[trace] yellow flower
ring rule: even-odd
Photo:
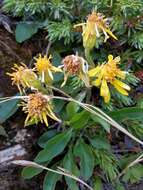
[[[94,47],[96,40],[96,38],[100,37],[100,32],[102,31],[105,36],[104,42],[106,42],[106,41],[109,37],[110,36],[115,39],[117,40],[116,36],[112,33],[109,27],[107,22],[107,18],[105,18],[105,16],[100,13],[95,13],[97,12],[93,11],[92,14],[89,15],[86,23],[83,23],[75,25],[75,27],[80,26],[82,26],[83,32],[82,31],[83,41],[83,46],[88,49],[92,49]]]
[[[14,66],[12,69],[14,71],[11,73],[6,73],[11,77],[12,83],[12,85],[16,85],[21,93],[22,90],[21,87],[23,88],[30,87],[35,87],[37,80],[37,75],[32,71],[34,71],[33,69],[29,69],[26,65],[22,63],[20,66],[16,64]]]
[[[84,82],[87,87],[89,87],[89,83],[88,70],[88,65],[87,63],[83,58],[76,55],[68,55],[70,56],[66,56],[63,60],[64,74],[64,81],[62,85],[63,87],[66,83],[69,75],[70,76],[76,76]]]
[[[56,67],[51,64],[50,59],[52,58],[50,55],[48,59],[46,55],[42,57],[42,56],[40,53],[38,58],[35,58],[36,62],[35,64],[36,68],[36,69],[38,72],[41,78],[41,81],[47,83],[47,84],[51,84],[53,80],[53,73],[58,72],[62,72],[61,69]]]
[[[92,81],[92,85],[97,86],[95,87],[100,87],[100,94],[104,99],[104,100],[107,104],[110,100],[110,93],[108,85],[109,84],[113,85],[117,91],[126,96],[128,95],[128,91],[130,90],[130,87],[126,84],[119,80],[120,79],[125,79],[126,73],[127,72],[122,71],[118,68],[118,64],[120,64],[120,57],[117,57],[113,59],[113,56],[111,55],[108,56],[108,62],[105,64],[100,65],[102,66],[97,66],[96,68],[92,69],[88,72],[89,77],[96,77],[96,79]]]
[[[34,122],[33,121],[37,124],[40,121],[42,124],[43,122],[47,125],[45,126],[48,126],[48,121],[47,116],[59,122],[61,122],[60,121],[53,112],[52,110],[52,106],[50,100],[51,99],[49,99],[40,93],[38,92],[39,93],[31,94],[28,97],[28,98],[23,101],[21,105],[23,106],[23,111],[26,113],[28,113],[27,117],[25,121],[25,125],[26,125],[30,122]]]

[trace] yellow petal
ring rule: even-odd
[[[70,73],[64,73],[64,80],[62,84],[61,83],[61,87],[62,87],[66,84],[69,74]]]
[[[113,59],[113,55],[110,54],[108,57],[108,61],[112,61]]]
[[[107,104],[110,100],[110,93],[109,88],[107,84],[106,80],[103,79],[102,82],[100,90],[100,94],[104,99],[104,100]]]
[[[51,78],[52,81],[53,79],[53,75],[50,69],[48,69],[48,73],[50,78]]]
[[[113,85],[117,90],[117,91],[126,96],[128,96],[128,92],[122,87],[117,84],[117,83],[114,82],[112,83]]]
[[[42,116],[45,123],[48,128],[48,122],[47,117],[45,112],[43,112]]]
[[[49,105],[48,108],[47,106],[48,110],[47,113],[48,111],[48,116],[54,120],[60,122],[62,121],[58,118],[56,116],[51,109]]]
[[[63,72],[62,69],[58,68],[59,67],[52,66],[51,70],[55,72]]]
[[[125,71],[121,71],[119,70],[117,74],[117,78],[118,77],[122,79],[125,79],[126,76],[126,72]]]
[[[100,86],[102,77],[99,77],[99,78],[93,81],[92,84],[93,85],[97,87]]]
[[[90,86],[89,82],[89,78],[88,75],[82,72],[80,72],[79,77],[84,83],[87,88],[91,87]]]
[[[119,80],[115,79],[113,83],[114,83],[123,88],[127,90],[130,90],[130,87],[126,84]]]
[[[105,29],[106,32],[112,37],[116,40],[118,40],[116,36],[108,29]]]
[[[93,77],[100,71],[101,67],[99,66],[95,67],[95,68],[88,71],[88,73],[89,77]]]

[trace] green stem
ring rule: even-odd
[[[91,55],[90,52],[92,52],[88,49],[85,49],[85,56],[88,63],[93,67],[95,66]]]

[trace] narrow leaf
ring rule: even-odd
[[[136,120],[137,119],[142,120],[143,118],[143,108],[131,107],[129,108],[124,108],[117,111],[110,112],[109,115],[110,116],[117,121],[120,121],[128,119],[132,120]]]
[[[39,174],[44,170],[40,168],[30,167],[25,167],[22,171],[22,177],[26,179],[30,179],[35,176]]]
[[[30,23],[32,24],[26,23],[21,23],[17,24],[15,33],[16,41],[20,43],[21,43],[28,39],[32,37],[32,35],[36,33],[38,31],[39,25],[35,23]]]
[[[63,151],[67,145],[72,135],[72,130],[67,131],[69,132],[64,132],[62,133],[57,135],[51,139],[47,142],[45,147],[44,150],[40,151],[36,158],[35,157],[35,162],[41,163],[42,162],[50,161],[51,160]]]
[[[47,172],[47,173],[44,179],[43,186],[43,190],[55,190],[55,188],[57,181],[59,181],[60,180],[62,176],[56,173],[51,172]]]
[[[80,139],[76,144],[74,148],[74,154],[75,156],[80,158],[80,168],[81,176],[86,180],[88,180],[91,176],[93,172],[94,166],[94,156],[91,149],[89,145],[87,145],[84,141]]]
[[[63,161],[63,167],[69,171],[71,173],[78,177],[79,175],[79,171],[75,163],[73,155],[71,149],[69,152],[65,157]],[[68,185],[69,189],[78,190],[79,190],[77,183],[77,182],[70,178],[66,177],[65,177],[67,185]]]

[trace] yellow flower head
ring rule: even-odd
[[[40,93],[38,92],[39,93],[31,94],[30,94],[26,100],[22,103],[24,113],[28,113],[27,117],[25,121],[25,125],[27,125],[28,121],[29,122],[35,121],[33,122],[38,123],[40,121],[42,124],[43,122],[47,125],[45,126],[48,126],[48,122],[47,117],[48,116],[54,120],[60,122],[60,121],[53,112],[52,110],[52,106],[50,100],[46,97]]]
[[[93,11],[92,14],[89,15],[87,19],[87,22],[85,23],[83,23],[75,25],[75,27],[78,26],[82,26],[83,30],[82,37],[83,35],[83,46],[88,49],[92,49],[94,47],[96,40],[96,38],[100,37],[100,34],[102,31],[105,36],[105,38],[104,42],[106,42],[106,41],[109,37],[110,36],[117,40],[116,36],[112,33],[109,27],[107,22],[107,18],[105,18],[105,16],[100,13],[95,13],[97,12]]]
[[[113,85],[116,89],[116,90],[122,94],[127,96],[128,94],[127,90],[128,92],[130,89],[130,87],[126,84],[119,80],[119,78],[121,79],[125,79],[126,73],[127,72],[122,71],[118,68],[118,64],[120,64],[120,57],[117,57],[113,59],[113,56],[111,55],[108,56],[108,62],[105,64],[100,65],[102,66],[97,66],[96,68],[92,69],[88,72],[90,78],[91,77],[95,77],[96,79],[92,81],[92,84],[95,86],[100,87],[100,94],[104,99],[104,100],[107,104],[110,100],[110,93],[108,85],[109,84]]]
[[[6,73],[11,77],[12,83],[12,85],[16,85],[21,93],[21,87],[24,88],[29,87],[33,87],[34,84],[37,79],[37,75],[33,72],[33,69],[29,69],[25,64],[21,64],[19,67],[16,63],[12,69],[14,71],[11,73]]]
[[[62,72],[61,69],[56,67],[52,65],[50,61],[52,57],[50,55],[48,59],[46,55],[42,57],[42,56],[40,53],[38,58],[35,58],[36,62],[35,64],[36,68],[36,69],[38,72],[41,78],[42,83],[43,82],[46,82],[47,84],[51,84],[53,80],[53,74],[51,73],[55,72],[53,73],[58,72]]]
[[[63,86],[65,85],[69,75],[72,76],[74,75],[81,79],[85,84],[88,88],[89,86],[88,69],[88,65],[86,61],[83,58],[76,55],[68,55],[70,56],[66,56],[63,60],[64,72],[64,81],[62,85]]]

